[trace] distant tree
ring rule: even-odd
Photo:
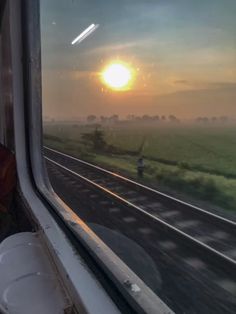
[[[119,115],[115,114],[114,117],[115,121],[118,122],[119,120]]]
[[[100,120],[102,123],[106,122],[106,117],[104,116],[100,116]]]
[[[178,119],[173,115],[169,115],[169,118],[168,116],[169,121],[174,122]]]
[[[87,146],[91,146],[92,148],[93,149],[97,151],[102,150],[106,147],[105,135],[103,131],[97,128],[92,132],[90,133],[83,133],[81,136],[82,142]]]
[[[221,116],[219,119],[220,121],[224,123],[228,121],[228,117],[226,116]]]
[[[173,115],[169,115],[168,118],[170,122],[175,122],[176,123],[180,122],[178,118],[177,117]]]
[[[155,121],[159,121],[160,119],[161,118],[157,115],[156,115],[151,118]]]
[[[118,122],[119,120],[119,116],[116,114],[112,115],[109,119],[110,121],[114,123],[114,122]]]
[[[151,119],[152,118],[148,115],[143,115],[142,118],[143,121],[150,121]]]
[[[211,118],[211,120],[213,123],[217,122],[217,116],[216,118],[215,116]]]
[[[202,122],[202,117],[198,117],[194,120],[199,123]]]
[[[131,114],[127,115],[127,120],[131,120],[131,121],[135,120],[135,115],[134,114]]]
[[[165,115],[162,115],[161,118],[162,121],[165,121],[166,119]]]
[[[96,116],[94,115],[88,115],[87,118],[87,122],[90,123],[97,121],[96,120]]]

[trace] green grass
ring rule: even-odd
[[[145,178],[146,182],[161,184],[171,189],[182,192],[187,195],[191,195],[200,200],[207,200],[209,203],[217,205],[225,209],[236,210],[236,142],[235,135],[236,127],[195,127],[191,126],[165,127],[153,127],[145,126],[137,128],[125,125],[121,125],[104,129],[106,142],[117,149],[115,154],[99,153],[99,154],[84,147],[80,141],[81,134],[85,132],[90,132],[94,127],[89,126],[77,127],[70,125],[49,125],[45,127],[45,144],[57,149],[104,166],[122,171],[132,177],[136,177],[136,159],[140,153],[145,157]]]
[[[173,128],[147,128],[143,130],[137,129],[115,129],[106,134],[108,142],[122,149],[133,151],[138,151],[144,140],[144,145],[141,153],[148,159],[158,160],[164,163],[181,164],[188,169],[198,170],[208,172],[215,174],[221,174],[230,177],[236,177],[236,143],[235,134],[236,128],[229,128],[225,129],[219,128],[199,128],[189,127],[187,128],[179,127]]]

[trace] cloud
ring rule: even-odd
[[[153,43],[150,39],[146,39],[146,40],[133,41],[133,42],[120,43],[109,45],[105,45],[99,46],[95,48],[90,50],[91,51],[86,52],[86,55],[100,54],[106,52],[112,52],[119,51],[119,52],[126,49],[130,49],[134,48],[141,47],[145,46],[146,47],[151,44],[153,44]]]
[[[236,82],[211,82],[192,80],[179,79],[173,81],[174,84],[187,85],[185,86],[191,87],[195,89],[203,89],[201,90],[208,89],[236,89]]]

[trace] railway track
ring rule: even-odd
[[[45,157],[55,186],[62,185],[58,192],[63,194],[62,186],[70,187],[70,197],[64,195],[70,205],[75,208],[75,199],[82,204],[89,206],[95,210],[99,210],[103,217],[97,217],[97,223],[103,223],[107,220],[107,227],[111,224],[131,238],[138,242],[147,249],[158,267],[172,269],[179,273],[189,290],[199,294],[200,308],[201,313],[234,313],[236,306],[236,286],[235,237],[235,223],[173,198],[113,173],[72,157],[45,147]],[[217,311],[214,305],[211,309],[205,299],[207,297],[214,297],[217,305]],[[166,293],[163,298],[171,306],[173,302],[173,292],[166,300]],[[174,300],[174,309],[179,311]],[[59,172],[61,182],[57,180]],[[85,213],[85,220],[89,220]],[[205,294],[201,293],[205,288]],[[183,295],[189,292],[183,291]]]
[[[236,260],[236,223],[223,218],[174,198],[121,176],[78,159],[56,151],[51,149],[46,148],[46,156],[87,178],[93,182],[120,197],[124,200],[138,207],[151,216],[169,224],[200,242],[213,249],[221,254],[231,260]]]

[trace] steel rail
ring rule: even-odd
[[[142,188],[146,190],[159,196],[163,197],[176,203],[179,205],[187,206],[189,211],[189,209],[190,209],[200,213],[201,214],[205,215],[211,219],[214,219],[214,222],[221,223],[226,223],[229,227],[233,228],[236,233],[236,222],[231,221],[225,218],[215,214],[207,211],[201,208],[188,203],[176,198],[147,186],[118,174],[110,171],[99,166],[90,163],[80,159],[53,149],[46,146],[44,146],[46,149],[53,152],[71,159],[76,161],[87,166],[95,169],[119,179],[123,180],[123,181],[131,184],[134,186]]]
[[[229,274],[236,273],[236,261],[232,259],[202,242],[198,240],[178,229],[168,223],[149,213],[143,209],[136,205],[121,197],[115,193],[104,187],[83,176],[59,163],[45,156],[45,159],[83,181],[95,189],[99,190],[115,200],[122,205],[126,206],[132,209],[150,219],[154,222],[160,227],[173,236],[174,238],[180,240],[186,247],[186,245],[192,249],[196,249],[202,255],[204,259],[210,258],[213,264],[221,267],[223,265],[226,270]]]

